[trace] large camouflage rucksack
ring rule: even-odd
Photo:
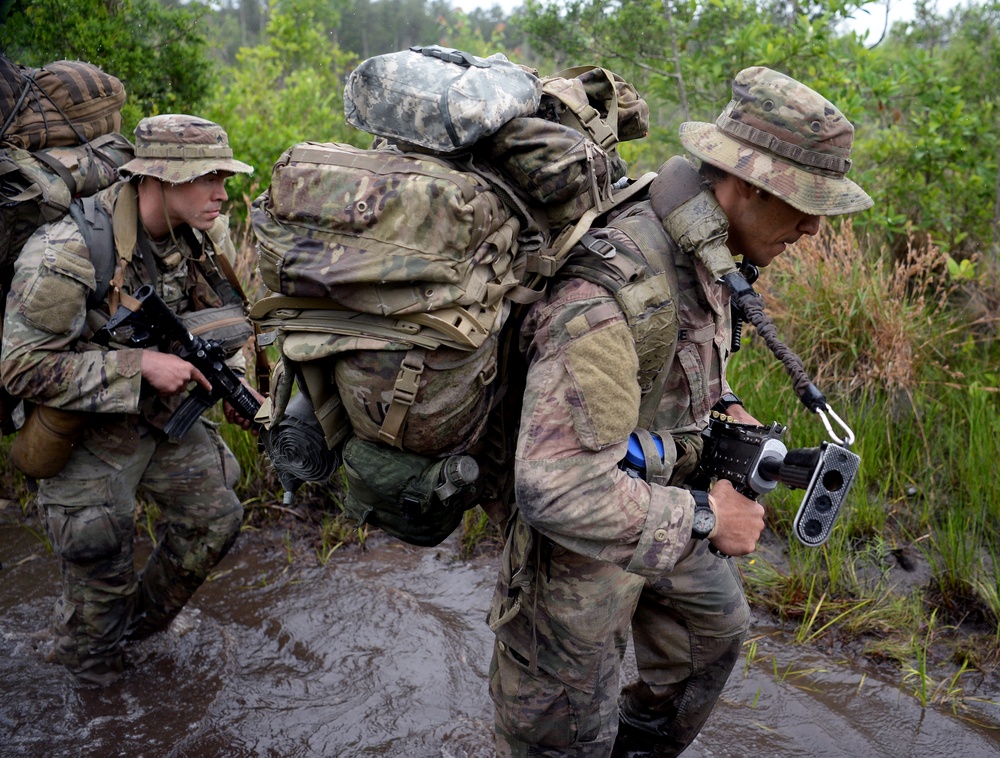
[[[499,412],[500,401],[519,399],[516,337],[520,306],[533,301],[598,218],[642,190],[654,175],[632,182],[616,149],[617,141],[645,136],[649,109],[628,82],[602,68],[584,67],[543,79],[496,56],[485,59],[433,46],[365,60],[345,87],[345,110],[350,121],[377,137],[367,151],[336,143],[304,143],[290,147],[275,164],[270,188],[254,201],[251,212],[264,284],[277,294],[257,302],[252,314],[277,342],[281,352],[264,442],[288,489],[327,474],[342,457],[350,488],[345,506],[349,514],[415,544],[435,545],[453,530],[468,507],[506,499],[516,411]],[[316,409],[315,418],[297,411],[283,419],[295,384]],[[422,126],[446,111],[448,127],[433,133]],[[506,93],[497,109],[487,96],[494,79]]]
[[[15,260],[29,237],[42,225],[56,220],[72,210],[73,202],[92,195],[118,181],[118,168],[133,158],[133,145],[119,133],[125,92],[120,81],[87,62],[59,61],[36,70],[19,66],[0,55],[0,103],[3,121],[0,125],[0,320],[2,316]],[[5,434],[14,430],[11,424],[12,399],[0,389],[0,428]],[[88,228],[92,217],[78,206],[77,222]]]
[[[55,220],[67,213],[72,199],[91,195],[117,181],[117,169],[133,157],[133,146],[120,132],[125,92],[121,81],[91,64],[79,61],[58,61],[38,69],[19,67],[0,55],[0,103],[4,121],[0,125],[0,285],[6,290],[13,263],[28,237],[41,225]]]

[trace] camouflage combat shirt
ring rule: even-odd
[[[0,372],[4,384],[14,396],[59,408],[105,414],[140,414],[160,427],[183,397],[161,399],[143,386],[141,379],[141,349],[106,350],[86,341],[107,320],[106,305],[100,311],[87,312],[87,294],[95,288],[95,271],[81,231],[70,215],[42,227],[28,240],[16,263],[4,320]],[[157,268],[156,292],[174,312],[179,314],[209,308],[219,308],[224,302],[203,275],[201,265],[191,265],[190,261],[203,255],[189,241],[204,242],[201,233],[179,227],[175,232],[178,248],[170,238],[151,244]],[[122,291],[132,293],[151,278],[140,256],[136,254],[126,270]],[[113,214],[117,199],[127,182],[118,182],[95,196],[109,214]],[[224,241],[220,248],[230,257],[235,255],[227,234],[218,236],[213,228],[213,236]],[[235,353],[229,365],[241,369],[245,363],[242,353]]]
[[[628,326],[612,295],[603,287],[581,279],[570,279],[553,285],[545,298],[532,306],[522,328],[521,339],[529,364],[516,460],[516,503],[530,524],[555,542],[574,552],[617,564],[629,572],[655,577],[669,572],[691,538],[694,504],[691,494],[682,488],[653,485],[629,476],[618,467],[639,417],[638,359]],[[702,264],[677,251],[672,256],[678,277],[679,340],[652,428],[666,440],[668,465],[675,456],[669,433],[695,432],[705,427],[711,407],[728,387],[725,378],[731,335],[728,295],[720,284],[714,283]],[[606,229],[600,233],[636,250],[636,243],[619,229]],[[648,203],[638,203],[634,212],[648,214],[658,223]]]

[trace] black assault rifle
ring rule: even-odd
[[[860,466],[860,457],[841,445],[824,441],[819,447],[787,450],[781,439],[786,429],[776,422],[766,426],[743,425],[712,418],[703,433],[704,447],[698,467],[687,483],[694,489],[708,490],[713,479],[728,479],[738,492],[753,500],[775,488],[779,482],[793,489],[806,490],[793,524],[795,535],[806,546],[817,547],[827,540]]]
[[[225,362],[226,357],[219,342],[192,335],[180,319],[162,301],[151,285],[144,285],[135,292],[134,299],[140,304],[135,312],[122,304],[103,328],[94,335],[94,342],[106,345],[112,340],[128,348],[146,348],[154,345],[170,351],[192,364],[207,378],[212,387],[211,393],[200,385],[196,386],[169,419],[163,430],[169,437],[182,438],[200,416],[220,400],[226,400],[244,418],[252,422],[261,404],[232,369]]]

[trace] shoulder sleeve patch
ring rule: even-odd
[[[637,378],[638,361],[630,330],[623,322],[616,322],[574,339],[565,350],[566,369],[573,381],[577,397],[572,409],[576,430],[581,443],[586,447],[597,450],[625,439],[635,428],[638,421],[640,394]]]
[[[69,252],[48,250],[42,256],[41,265],[21,299],[19,310],[24,319],[37,328],[56,334],[69,334],[77,321],[85,317],[86,292],[96,287],[94,268],[89,260]]]

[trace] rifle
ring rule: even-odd
[[[694,489],[708,489],[713,479],[728,479],[738,492],[753,500],[775,488],[779,482],[793,489],[805,489],[805,494],[792,524],[797,539],[808,547],[817,547],[827,540],[860,466],[860,457],[841,445],[825,441],[818,447],[788,450],[781,440],[786,428],[777,423],[761,426],[738,424],[712,418],[703,433],[704,447],[698,467],[687,483]]]
[[[225,362],[225,356],[220,343],[192,335],[180,319],[166,305],[156,293],[152,285],[144,285],[133,294],[139,306],[134,310],[122,304],[107,323],[95,335],[92,341],[106,346],[112,339],[126,347],[135,348],[180,345],[172,352],[195,366],[208,380],[212,387],[211,393],[199,385],[194,388],[169,419],[163,430],[169,437],[182,438],[200,416],[220,400],[226,400],[244,418],[252,421],[261,405],[239,377]]]

